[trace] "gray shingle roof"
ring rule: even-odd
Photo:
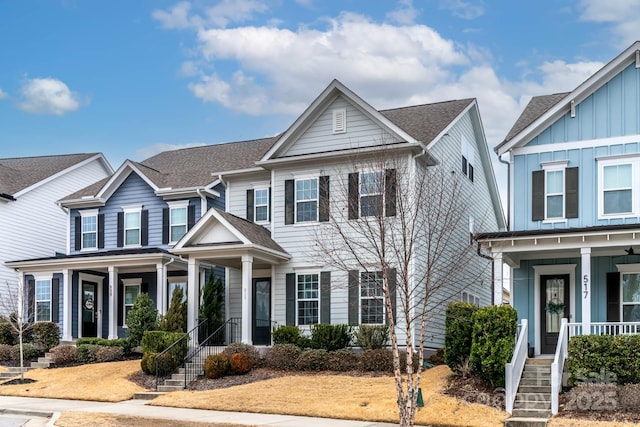
[[[100,153],[82,153],[80,154],[57,155],[33,157],[11,158],[0,159],[0,193],[4,194],[13,195],[43,180]]]
[[[475,99],[464,99],[428,104],[420,105],[380,111],[381,114],[401,128],[410,135],[424,144],[427,145],[459,115]]]
[[[222,210],[216,209],[217,212],[228,222],[253,243],[264,247],[284,253],[287,253],[282,247],[271,238],[271,233],[266,228]]]
[[[508,142],[510,140],[545,113],[562,99],[567,96],[570,92],[566,92],[549,95],[537,96],[532,98],[523,111],[505,138],[504,142]]]

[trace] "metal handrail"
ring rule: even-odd
[[[512,413],[516,395],[517,392],[528,353],[528,328],[527,319],[522,319],[518,336],[511,361],[505,365],[505,408],[508,413]]]
[[[551,368],[551,411],[552,415],[558,414],[559,399],[559,395],[561,388],[561,383],[565,360],[566,360],[568,351],[568,319],[562,318],[561,323],[556,350]]]

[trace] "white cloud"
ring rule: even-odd
[[[168,10],[153,10],[152,17],[160,22],[164,28],[173,29],[201,28],[208,26],[223,28],[232,23],[245,22],[253,19],[255,13],[265,13],[269,9],[265,4],[257,0],[223,0],[213,6],[206,7],[196,13],[191,13],[193,8],[191,3],[186,1],[180,2]]]
[[[583,21],[604,23],[612,25],[612,32],[614,36],[614,44],[621,49],[626,47],[638,39],[638,29],[640,26],[640,3],[636,0],[617,0],[613,1],[591,0],[580,0],[580,6],[582,13],[580,17]]]
[[[144,159],[148,158],[165,151],[177,150],[179,149],[196,147],[208,145],[204,143],[196,143],[176,144],[158,143],[153,145],[139,149],[134,152],[134,157],[137,159]]]
[[[184,1],[177,4],[168,11],[160,10],[155,10],[151,13],[153,18],[161,22],[164,28],[171,29],[182,29],[201,26],[202,22],[199,17],[193,16],[188,16],[192,5],[188,2]]]
[[[413,6],[413,0],[399,0],[399,8],[387,14],[387,18],[399,24],[406,25],[410,25],[414,23],[416,18],[419,13]]]
[[[18,104],[18,108],[26,112],[36,114],[47,114],[60,115],[77,110],[81,104],[77,94],[73,93],[65,83],[59,80],[52,78],[36,78],[26,80],[21,88],[21,100]]]
[[[4,99],[8,97],[8,93],[2,90],[2,88],[0,88],[0,99]]]
[[[480,0],[469,1],[459,0],[440,0],[440,6],[441,8],[450,10],[455,17],[467,20],[472,20],[484,15],[485,11],[483,6],[484,2]]]

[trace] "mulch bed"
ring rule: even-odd
[[[505,393],[503,388],[493,388],[488,385],[478,377],[469,375],[465,379],[463,376],[454,374],[450,378],[446,388],[445,387],[444,394],[450,396],[455,397],[469,403],[477,403],[493,407],[500,410],[505,410]]]
[[[556,417],[564,418],[581,419],[593,421],[625,422],[640,423],[640,413],[636,412],[612,411],[590,411],[570,410],[566,410],[567,398],[567,393],[562,393],[559,398],[559,411]]]
[[[8,381],[1,383],[0,386],[5,385],[6,385],[27,384],[36,382],[38,381],[33,379],[27,378],[22,379],[18,378],[15,378]]]

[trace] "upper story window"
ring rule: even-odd
[[[637,183],[639,178],[638,170],[640,170],[640,157],[621,156],[604,159],[598,159],[598,213],[600,219],[615,217],[636,216],[640,215],[640,200],[638,188],[634,188],[634,183]]]
[[[51,283],[51,279],[35,279],[35,322],[47,322],[51,321],[51,314],[52,308],[51,304],[52,300]]]
[[[361,272],[360,279],[360,324],[384,324],[384,314],[383,281],[383,276],[381,271],[375,272]]]
[[[141,244],[141,207],[127,210],[126,208],[124,211],[124,230],[125,246],[135,246]]]
[[[564,160],[562,161],[546,162],[541,164],[542,170],[532,172],[532,221],[542,220],[550,222],[564,221],[568,218],[578,218],[578,167],[567,167],[568,161]]]
[[[461,141],[461,169],[462,173],[466,176],[473,182],[474,180],[475,151],[473,145],[470,144],[464,136],[462,136]]]
[[[305,176],[294,179],[285,180],[284,185],[285,205],[284,220],[285,224],[291,224],[312,223],[317,221],[322,222],[329,220],[329,200],[330,180],[329,176]]]
[[[360,212],[361,216],[378,216],[382,215],[384,198],[384,173],[380,171],[378,172],[369,172],[360,174]]]
[[[169,225],[170,243],[176,243],[187,231],[187,226],[188,224],[187,219],[188,201],[177,202],[169,203]]]
[[[81,242],[82,244],[81,249],[96,249],[98,246],[98,210],[93,210],[89,211],[80,211],[82,225],[81,230]]]
[[[297,317],[299,325],[309,325],[319,323],[319,274],[298,274],[296,278],[297,294]]]
[[[545,171],[545,206],[546,210],[545,217],[547,219],[560,218],[564,218],[564,169],[559,170],[549,170]]]
[[[269,189],[267,188],[254,189],[254,218],[256,222],[264,222],[269,220]]]
[[[383,215],[388,217],[396,215],[396,169],[386,169],[388,170],[372,172],[370,171],[360,173],[356,172],[348,174],[348,219],[356,219],[362,216],[379,216]]]
[[[305,179],[299,179],[295,181],[295,220],[297,223],[304,222],[312,222],[318,220],[318,178],[307,178]]]

